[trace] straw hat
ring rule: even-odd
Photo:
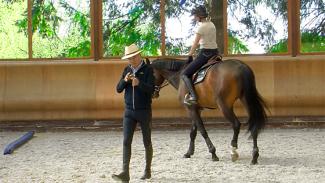
[[[140,53],[141,52],[143,51],[139,49],[135,44],[131,44],[130,46],[126,46],[125,49],[125,55],[121,58],[124,59],[130,58]]]

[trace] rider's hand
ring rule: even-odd
[[[189,56],[188,57],[186,64],[188,64],[192,62],[193,60],[193,56],[191,55]]]

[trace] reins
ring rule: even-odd
[[[157,92],[160,92],[160,90],[170,84],[169,83],[166,79],[162,84],[163,85],[157,86],[159,85],[156,85],[154,90]]]
[[[169,85],[169,83],[166,79],[160,87],[160,89],[168,85]]]

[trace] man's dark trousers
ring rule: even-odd
[[[150,170],[152,160],[152,156],[153,152],[151,140],[151,129],[152,113],[151,109],[135,110],[130,109],[126,109],[124,114],[123,125],[123,132],[124,136],[123,145],[123,171],[125,172],[129,172],[129,166],[131,155],[131,146],[134,133],[137,123],[139,123],[140,124],[143,137],[143,141],[145,149],[146,155],[145,153],[146,159],[146,169]]]

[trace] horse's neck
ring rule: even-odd
[[[170,72],[165,72],[164,75],[165,79],[176,89],[178,89],[179,86],[180,72],[174,72],[168,71]]]

